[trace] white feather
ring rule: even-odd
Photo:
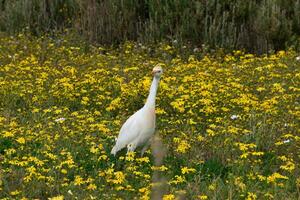
[[[116,143],[111,152],[111,154],[116,155],[117,152],[126,147],[128,152],[134,151],[138,146],[142,146],[148,143],[150,139],[153,135],[155,131],[155,119],[156,121],[155,112],[155,99],[159,81],[162,71],[161,67],[155,67],[153,70],[154,77],[151,86],[149,94],[146,102],[144,106],[127,119],[121,128]],[[143,149],[142,155],[144,151]]]

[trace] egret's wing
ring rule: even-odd
[[[141,121],[140,115],[140,111],[135,112],[132,116],[128,118],[121,128],[120,131],[119,135],[117,139],[116,144],[117,151],[123,148],[132,142],[139,136],[140,130],[140,119]]]

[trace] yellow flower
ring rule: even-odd
[[[252,152],[251,154],[255,156],[263,156],[264,154],[264,152]]]
[[[211,183],[213,184],[209,185],[208,189],[212,191],[216,190],[216,183]]]
[[[135,157],[135,152],[130,152],[126,155],[125,160],[128,161],[134,161]]]
[[[85,183],[86,182],[82,179],[84,178],[81,178],[78,174],[76,177],[75,175],[74,185],[81,185]]]
[[[243,191],[245,191],[246,187],[246,184],[244,184],[241,178],[242,177],[237,177],[236,179],[235,177],[234,184]]]
[[[176,151],[180,153],[186,153],[188,149],[190,149],[191,146],[190,145],[186,140],[181,140],[177,147]]]
[[[208,196],[204,195],[198,195],[197,198],[201,200],[207,200],[208,198]]]
[[[90,149],[90,152],[95,154],[99,152],[99,149],[94,146],[93,145]]]
[[[112,111],[116,109],[121,103],[121,98],[119,97],[115,98],[117,99],[112,100],[110,104],[106,109],[106,111]]]
[[[211,137],[216,135],[215,131],[214,131],[211,129],[207,129],[206,131],[209,137],[210,135]]]
[[[152,166],[151,168],[152,170],[161,171],[165,171],[169,169],[165,166],[163,165],[161,166]]]
[[[136,162],[144,163],[142,162],[149,163],[150,162],[149,157],[144,157],[136,159],[138,161]]]
[[[261,181],[265,181],[266,179],[266,177],[262,175],[257,175],[257,178]]]
[[[185,102],[181,99],[176,99],[176,100],[170,103],[170,104],[173,108],[177,110],[181,113],[183,113],[185,110],[184,106]]]
[[[247,195],[246,200],[256,200],[257,199],[257,195],[254,193],[248,192]]]
[[[94,114],[98,116],[102,115],[101,114],[99,111],[95,111]]]
[[[297,187],[300,187],[300,178],[297,178],[296,183]]]
[[[284,165],[280,166],[280,169],[287,170],[285,171],[293,172],[295,169],[295,163],[294,163],[290,161],[286,161],[288,162]]]
[[[108,156],[106,155],[103,155],[99,156],[98,160],[107,160]]]
[[[63,112],[62,111],[61,109],[58,109],[54,111],[55,114],[59,114]]]
[[[198,141],[201,142],[205,140],[206,139],[202,136],[200,134],[197,138]]]
[[[34,113],[36,113],[40,111],[40,109],[36,108],[35,108],[31,111]]]
[[[64,200],[64,196],[62,195],[59,196],[48,198],[48,200]]]
[[[148,188],[146,187],[142,187],[144,188],[140,188],[139,191],[140,193],[144,193],[148,191]]]
[[[0,74],[4,74],[6,78],[0,78],[1,98],[0,127],[0,193],[6,192],[8,198],[17,199],[30,196],[29,192],[33,190],[40,181],[46,183],[45,193],[50,194],[51,199],[64,199],[60,194],[52,195],[50,189],[57,186],[63,187],[71,199],[78,197],[78,191],[87,198],[96,199],[97,193],[106,195],[106,199],[119,199],[127,193],[138,193],[135,199],[151,199],[151,188],[164,188],[165,181],[151,182],[152,175],[157,173],[162,180],[173,174],[168,183],[169,187],[164,199],[176,199],[183,197],[207,200],[222,188],[217,180],[207,184],[207,194],[201,190],[193,192],[193,181],[198,175],[194,164],[205,165],[205,160],[217,156],[235,171],[240,171],[239,176],[229,173],[223,193],[228,193],[227,189],[234,188],[237,198],[252,200],[262,198],[271,199],[276,197],[274,191],[288,197],[295,193],[300,184],[295,150],[300,140],[297,121],[300,116],[297,96],[300,90],[297,82],[300,77],[298,53],[291,51],[283,51],[273,54],[258,56],[237,50],[228,54],[218,53],[201,57],[177,54],[180,50],[165,43],[150,46],[126,41],[119,49],[88,46],[88,52],[85,52],[85,45],[75,44],[65,36],[58,37],[60,41],[55,41],[47,36],[29,38],[24,34],[8,37],[0,33],[0,49],[4,46],[4,54],[0,56]],[[159,84],[156,101],[157,126],[169,152],[167,158],[163,157],[139,157],[140,150],[125,155],[125,149],[114,158],[110,153],[114,137],[129,116],[142,107],[146,99],[153,79],[148,71],[159,62],[164,68],[164,74]],[[24,169],[23,180],[27,187],[5,188],[5,183],[21,175],[14,169]],[[276,162],[269,163],[265,168],[276,170],[267,175],[262,167],[263,161],[273,157]],[[261,150],[264,143],[268,143],[271,155]],[[295,187],[286,188],[293,180]],[[61,12],[68,11],[63,6]],[[41,56],[37,52],[47,53]],[[97,170],[88,170],[95,166]]]
[[[175,199],[175,195],[171,194],[168,194],[163,196],[163,200],[174,200]]]
[[[13,196],[15,196],[21,193],[21,191],[17,190],[16,190],[9,193]]]
[[[4,130],[4,134],[2,134],[4,138],[10,137],[14,137],[14,133],[13,132],[5,131]]]
[[[279,179],[287,180],[289,178],[287,177],[282,175],[276,172],[271,175],[267,177],[267,182],[270,183],[276,183],[276,180]]]
[[[125,180],[125,176],[122,171],[118,171],[114,173],[115,178],[112,182],[116,184],[120,184],[124,183]]]
[[[97,188],[97,186],[96,185],[91,183],[91,185],[90,183],[87,187],[88,190],[96,190]]]
[[[116,191],[120,191],[126,189],[122,186],[119,186],[115,187]]]
[[[23,137],[19,137],[16,141],[21,144],[25,144],[25,138]]]
[[[175,175],[175,177],[172,181],[168,182],[171,184],[175,184],[176,185],[182,183],[186,181],[185,177],[181,176]]]
[[[190,168],[185,167],[181,168],[181,170],[182,174],[186,174],[195,172],[196,170],[194,168]]]

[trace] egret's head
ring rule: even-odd
[[[163,72],[163,70],[161,66],[159,65],[157,65],[153,68],[152,73],[153,75],[158,78],[161,77],[161,76]]]

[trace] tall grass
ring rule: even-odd
[[[32,32],[38,34],[42,32],[72,27],[92,42],[111,44],[116,44],[128,40],[135,40],[143,42],[152,42],[164,40],[176,40],[185,43],[190,42],[199,46],[203,44],[213,47],[230,48],[242,48],[259,53],[282,49],[288,46],[292,46],[299,49],[300,21],[300,0],[268,0],[250,1],[236,0],[232,1],[224,0],[208,0],[204,1],[190,0],[174,0],[170,1],[158,0],[87,0],[16,0],[7,1],[1,0],[0,29],[9,32],[17,32],[27,27]]]

